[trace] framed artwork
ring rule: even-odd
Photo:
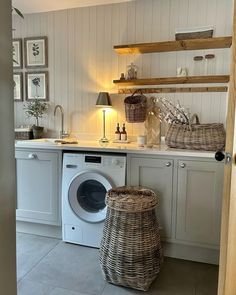
[[[28,72],[27,74],[26,72],[26,77],[25,82],[26,80],[26,100],[32,100],[36,99],[43,100],[48,100],[48,76],[48,72]]]
[[[16,69],[22,69],[23,64],[22,57],[22,39],[13,39],[12,45],[13,47],[13,68]]]
[[[43,68],[48,67],[48,52],[47,37],[33,37],[29,38],[25,38],[24,40],[25,60],[25,67],[28,68]]]
[[[23,101],[23,74],[21,72],[17,72],[13,74],[14,88],[14,101]]]

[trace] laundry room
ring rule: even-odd
[[[124,295],[128,294],[209,295],[236,295],[233,277],[236,268],[233,264],[234,250],[234,185],[231,180],[235,167],[234,147],[235,101],[235,61],[236,13],[234,0],[52,0],[48,1],[4,0],[4,7],[11,10],[12,26],[11,31],[12,37],[8,44],[14,51],[8,69],[10,80],[8,95],[2,89],[0,68],[0,96],[4,98],[2,110],[9,104],[10,112],[2,115],[9,120],[11,151],[11,175],[16,175],[11,184],[16,193],[11,192],[12,216],[11,230],[4,228],[3,233],[11,231],[11,243],[17,256],[11,260],[12,291],[3,291],[7,295]]]

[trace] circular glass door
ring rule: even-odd
[[[112,188],[112,185],[109,180],[102,175],[97,172],[84,172],[75,176],[71,182],[69,189],[68,196],[70,205],[75,214],[80,218],[85,221],[90,222],[100,222],[104,220],[106,216],[106,210],[105,197],[108,190]]]

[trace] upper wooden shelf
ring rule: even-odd
[[[131,44],[127,45],[122,45],[114,46],[115,51],[119,54],[133,54],[161,52],[179,51],[188,50],[210,49],[223,48],[229,48],[232,43],[232,36],[228,36],[224,37],[219,37],[203,39],[192,39],[176,41],[170,41],[150,43]]]
[[[211,76],[196,76],[176,77],[155,78],[142,79],[122,80],[113,80],[113,83],[120,85],[126,86],[143,85],[157,85],[178,84],[185,84],[206,83],[228,83],[229,81],[229,75],[215,75]]]

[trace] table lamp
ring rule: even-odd
[[[100,92],[97,99],[96,104],[97,107],[99,107],[103,108],[103,136],[99,141],[99,142],[103,143],[107,143],[110,141],[106,138],[105,131],[105,125],[106,109],[104,108],[108,108],[112,107],[111,100],[110,96],[108,92]]]

